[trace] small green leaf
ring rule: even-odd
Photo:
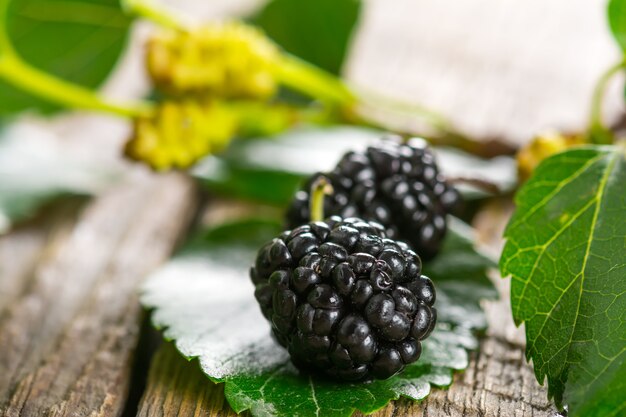
[[[513,315],[517,324],[526,323],[527,357],[532,359],[538,381],[543,382],[547,375],[550,395],[555,397],[557,404],[569,404],[569,416],[617,416],[626,413],[626,399],[624,385],[626,378],[626,281],[624,277],[626,273],[626,153],[623,148],[615,146],[587,146],[561,153],[546,159],[516,196],[517,209],[505,232],[506,243],[500,263],[503,276],[512,275],[511,296]]]
[[[251,410],[254,416],[349,416],[357,409],[368,414],[403,396],[416,400],[426,398],[432,385],[442,387],[452,384],[452,371],[463,369],[468,365],[467,349],[477,349],[478,341],[473,333],[486,327],[486,320],[478,304],[481,298],[495,296],[495,291],[486,277],[486,271],[495,264],[473,250],[469,227],[454,219],[438,264],[426,264],[423,270],[433,278],[437,287],[437,307],[440,314],[438,327],[424,343],[422,356],[418,362],[407,367],[405,372],[388,380],[361,384],[340,383],[300,374],[291,364],[287,352],[272,341],[269,327],[253,297],[254,288],[248,277],[248,269],[262,243],[278,234],[280,229],[277,222],[252,220],[232,224],[213,229],[191,240],[171,261],[149,278],[143,288],[142,302],[146,307],[154,309],[152,319],[155,326],[164,330],[165,338],[174,340],[181,353],[188,358],[198,357],[202,369],[212,381],[225,382],[225,396],[235,411]],[[454,269],[467,266],[467,273]]]
[[[610,0],[608,6],[608,17],[611,30],[615,38],[622,50],[626,53],[626,0]]]
[[[380,140],[382,132],[371,129],[342,126],[329,128],[299,128],[275,137],[234,141],[227,152],[217,157],[208,157],[193,170],[192,174],[207,186],[222,193],[280,205],[288,204],[304,178],[316,172],[332,170],[343,154],[351,150],[362,150]],[[451,148],[435,148],[439,164],[445,175],[483,178],[494,183],[504,192],[512,190],[517,183],[516,166],[514,160],[508,157],[500,157],[489,160],[482,159]],[[467,199],[485,197],[485,192],[460,184],[459,189]]]
[[[270,0],[266,6],[251,18],[253,23],[262,27],[268,35],[289,52],[317,66],[335,74],[339,74],[346,56],[352,34],[360,14],[361,4],[360,0]]]
[[[90,88],[98,87],[107,77],[119,58],[125,45],[131,21],[121,10],[118,0],[10,0],[6,25],[8,35],[14,48],[24,60],[41,70],[77,84]],[[58,106],[33,97],[0,80],[0,117],[28,109],[48,112],[59,110]]]
[[[24,124],[17,124],[0,131],[0,233],[6,232],[14,222],[24,219],[34,214],[39,207],[48,202],[63,195],[86,195],[98,190],[114,178],[113,172],[103,169],[96,169],[81,156],[71,154],[59,144],[57,138],[42,128]]]

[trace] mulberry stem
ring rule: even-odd
[[[328,104],[336,105],[342,107],[348,107],[356,104],[357,98],[344,82],[333,75],[305,61],[294,56],[284,53],[275,65],[275,73],[280,82],[292,89],[303,93]]]
[[[360,98],[364,105],[377,110],[404,116],[423,120],[427,125],[443,133],[458,135],[449,119],[441,114],[422,105],[408,102],[395,98],[364,88],[357,88],[356,90]]]
[[[597,143],[610,143],[610,131],[603,125],[602,116],[603,102],[608,84],[613,77],[615,75],[626,68],[626,59],[608,68],[598,81],[595,87],[592,98],[590,120],[588,130],[593,141]]]
[[[332,185],[328,181],[326,177],[320,175],[313,183],[311,187],[310,210],[310,222],[323,221],[324,219],[324,200],[326,195],[331,195],[334,191]]]
[[[145,103],[140,103],[129,107],[105,101],[93,91],[83,87],[55,77],[31,66],[10,50],[0,56],[0,78],[23,90],[46,100],[60,104],[66,107],[106,112],[126,117],[136,117],[146,115],[152,110],[152,105]]]
[[[182,30],[186,27],[188,27],[188,23],[184,21],[181,17],[175,15],[171,12],[157,6],[150,0],[122,0],[122,5],[128,14],[133,14],[151,21],[161,26],[177,30]]]

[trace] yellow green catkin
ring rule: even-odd
[[[242,98],[263,99],[271,96],[277,91],[277,82],[272,70],[280,56],[278,48],[258,29],[240,22],[223,22],[185,30],[168,30],[160,32],[151,38],[147,44],[146,65],[149,73],[156,87],[173,95],[192,94],[201,94],[224,98]]]
[[[167,101],[160,104],[152,116],[135,119],[133,133],[125,148],[125,153],[130,159],[146,163],[156,170],[165,170],[173,168],[187,168],[204,156],[219,152],[227,146],[237,131],[237,117],[226,107],[217,101],[209,101],[201,102],[193,100]]]
[[[570,135],[550,131],[536,136],[527,144],[519,150],[516,156],[518,167],[518,173],[521,181],[527,180],[532,174],[535,168],[545,159],[554,154],[564,151],[569,148],[584,143],[584,137],[581,135]]]

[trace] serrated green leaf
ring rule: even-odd
[[[352,35],[360,14],[361,4],[360,0],[271,0],[251,19],[253,23],[263,28],[267,34],[290,53],[332,73],[339,74],[347,53]]]
[[[7,232],[13,223],[31,216],[44,204],[64,195],[87,195],[100,189],[115,177],[112,171],[102,168],[96,168],[82,157],[72,153],[60,146],[57,139],[50,133],[41,128],[26,124],[17,124],[0,131],[0,233]]]
[[[379,141],[383,133],[372,129],[340,126],[329,128],[300,128],[272,138],[263,138],[235,141],[224,154],[207,158],[194,168],[191,174],[212,189],[225,194],[280,205],[288,204],[304,178],[316,172],[332,170],[343,154],[351,150],[363,150],[368,146]],[[516,166],[514,160],[508,157],[500,157],[489,160],[482,159],[451,148],[435,148],[440,168],[446,175],[474,177],[486,179],[497,185],[502,192],[510,191],[517,183]],[[466,199],[485,197],[485,193],[472,187],[462,185],[458,186]]]
[[[495,292],[485,275],[493,262],[474,251],[469,234],[471,230],[455,219],[439,259],[462,258],[473,272],[469,276],[445,266],[424,265],[425,273],[432,275],[438,290],[437,308],[440,314],[438,327],[424,343],[422,356],[416,364],[408,366],[405,372],[388,380],[361,384],[340,383],[302,375],[291,365],[287,353],[270,338],[270,329],[253,297],[253,286],[248,277],[248,269],[260,245],[280,232],[278,222],[250,221],[219,227],[191,240],[171,261],[146,281],[141,299],[144,306],[154,309],[152,319],[155,326],[164,330],[164,337],[174,340],[179,351],[188,358],[198,357],[202,369],[212,381],[225,383],[225,396],[236,413],[247,409],[257,416],[348,416],[356,410],[371,412],[402,396],[416,400],[426,398],[432,386],[445,387],[452,383],[452,371],[463,369],[468,365],[467,349],[477,349],[478,341],[473,333],[486,327],[485,317],[478,305],[480,298],[494,296]]]
[[[125,45],[131,21],[121,10],[118,0],[0,0],[4,2],[9,1],[6,29],[14,49],[21,55],[23,59],[39,69],[74,83],[90,88],[98,87],[106,78],[116,63]],[[47,113],[60,109],[55,105],[31,96],[0,80],[0,116],[4,116],[28,109]]]
[[[608,6],[608,14],[609,24],[613,35],[623,51],[626,53],[626,0],[610,0]]]
[[[517,209],[505,232],[506,244],[500,261],[502,276],[512,276],[511,295],[513,315],[517,324],[526,323],[527,357],[533,360],[537,380],[542,383],[547,376],[550,395],[554,395],[557,403],[569,404],[570,416],[617,416],[626,413],[626,397],[624,389],[626,378],[626,244],[626,152],[620,146],[583,147],[558,154],[545,160],[516,197]]]

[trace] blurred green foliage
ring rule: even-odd
[[[621,48],[626,54],[626,0],[610,0],[608,6],[608,13],[609,25],[614,36]]]
[[[358,21],[361,9],[361,2],[357,0],[270,0],[268,4],[251,18],[252,23],[258,25],[264,29],[268,35],[289,52],[334,74],[339,74],[347,54],[353,32]]]
[[[132,19],[122,12],[118,0],[10,0],[6,25],[9,38],[14,48],[23,59],[39,69],[74,83],[90,88],[98,87],[108,76],[124,49]],[[59,106],[34,97],[0,81],[0,117],[26,110],[34,110],[47,113],[61,109]]]

